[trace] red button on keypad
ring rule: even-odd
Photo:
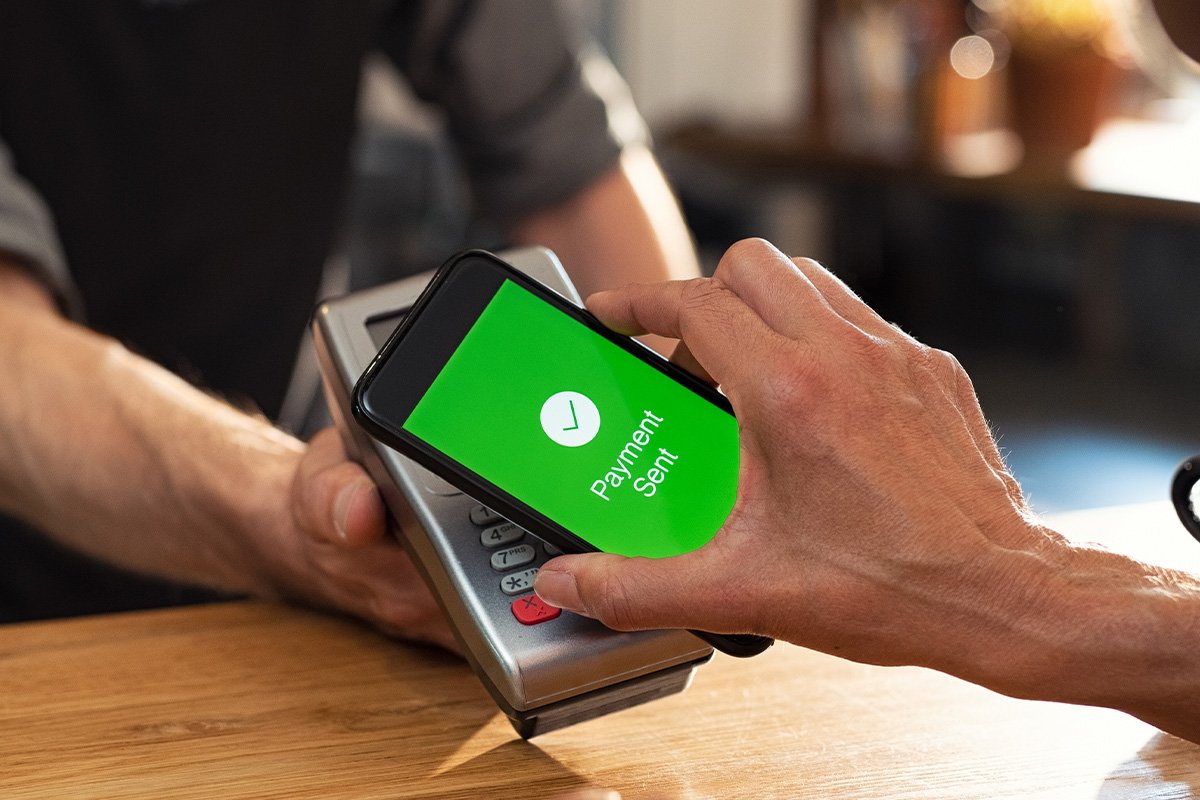
[[[516,619],[524,625],[533,625],[556,618],[561,614],[561,609],[549,605],[536,595],[530,595],[513,601],[511,608]]]

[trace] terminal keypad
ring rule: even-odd
[[[469,513],[470,521],[474,524],[480,526],[488,526],[505,521],[503,517],[485,506],[481,504],[473,507]]]
[[[510,522],[502,522],[501,524],[493,525],[481,531],[480,540],[485,547],[493,548],[518,542],[524,537],[525,531],[518,526]]]
[[[536,551],[532,545],[526,544],[521,544],[495,552],[491,556],[491,566],[498,571],[505,571],[529,564],[536,558]]]
[[[512,596],[526,593],[532,590],[534,579],[538,571],[537,567],[527,569],[507,575],[501,581],[501,589],[507,595]]]
[[[514,617],[524,625],[533,625],[559,617],[558,610],[544,605],[536,596],[531,594],[538,567],[535,563],[539,560],[538,543],[546,556],[552,557],[562,553],[559,549],[530,537],[526,539],[526,531],[480,503],[470,509],[469,520],[480,529],[479,542],[488,551],[491,567],[502,574],[499,581],[499,588],[507,597],[514,597],[511,608]]]

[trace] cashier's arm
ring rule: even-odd
[[[262,418],[234,409],[103,336],[60,317],[50,296],[22,265],[0,256],[0,438],[0,509],[24,519],[70,547],[132,570],[230,591],[291,598],[356,614],[385,629],[450,645],[451,638],[435,606],[400,547],[384,535],[383,509],[372,484],[358,467],[348,462],[337,437],[328,431],[307,445],[275,428]]]
[[[619,162],[605,175],[567,201],[536,214],[516,225],[513,238],[522,243],[545,245],[556,252],[581,295],[630,283],[695,277],[699,274],[693,245],[674,198],[651,153],[642,146],[628,146]],[[650,334],[642,340],[668,353],[674,342]]]
[[[352,613],[390,631],[451,645],[451,636],[435,604],[399,545],[386,535],[383,506],[365,472],[348,461],[337,436],[327,430],[307,444],[195,388],[110,339],[60,317],[49,295],[21,264],[0,254],[0,433],[0,509],[28,521],[66,545],[132,570],[231,591],[295,599]],[[584,292],[634,281],[694,275],[696,269],[689,239],[670,193],[647,150],[632,147],[615,168],[573,197],[526,220],[514,231],[517,238],[554,247]]]
[[[741,446],[738,498],[729,519],[708,545],[684,556],[655,560],[593,555],[559,557],[540,570],[535,589],[549,602],[589,615],[619,629],[672,627],[764,634],[865,663],[932,667],[1016,697],[1108,706],[1126,711],[1175,734],[1200,742],[1200,580],[1192,575],[1151,567],[1110,552],[1070,544],[1035,518],[1000,456],[966,373],[951,355],[923,346],[876,315],[831,274],[809,260],[790,260],[762,241],[747,241],[729,250],[712,279],[637,286],[592,296],[588,305],[604,322],[630,335],[647,331],[678,338],[688,347],[678,360],[724,388],[739,418]]]

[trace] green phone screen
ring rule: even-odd
[[[729,515],[736,497],[739,454],[737,422],[732,415],[570,318],[522,287],[506,279],[403,424],[403,428],[602,551],[631,556],[664,557],[691,551],[707,543]]]

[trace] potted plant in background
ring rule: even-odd
[[[1119,84],[1120,70],[1113,58],[1113,22],[1108,4],[1102,0],[992,0],[986,3],[977,1],[978,5],[985,6],[1012,44],[1008,68],[1010,122],[1025,147],[1023,168],[1057,172],[1065,168],[1070,155],[1089,144],[1098,126],[1110,110]]]

